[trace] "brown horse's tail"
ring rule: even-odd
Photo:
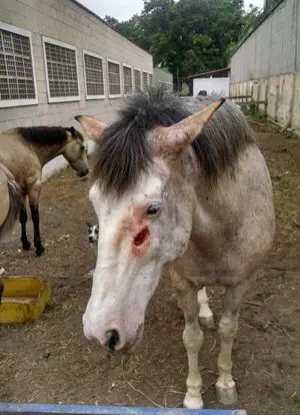
[[[14,180],[12,182],[8,177],[7,185],[9,201],[9,210],[6,218],[0,227],[0,240],[10,231],[13,226],[19,215],[21,204],[22,199],[21,198],[20,189],[19,187]]]

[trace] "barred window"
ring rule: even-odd
[[[148,83],[148,76],[147,72],[143,72],[143,90],[146,90]]]
[[[32,57],[31,32],[21,29],[0,21],[0,107],[6,107],[35,104],[38,102],[37,98],[34,69]]]
[[[61,102],[66,101],[79,100],[79,90],[77,69],[76,48],[70,45],[51,39],[43,37],[45,57],[48,89],[48,98],[49,102]]]
[[[104,98],[104,89],[103,66],[103,62],[101,57],[95,54],[89,53],[91,52],[84,51],[84,63],[85,75],[86,91],[86,95],[87,99]]]
[[[119,63],[118,63],[108,60],[108,77],[109,95],[110,97],[115,96],[120,96],[121,94],[120,73],[120,67]]]
[[[124,94],[131,94],[133,89],[132,80],[132,70],[130,67],[123,65],[123,70],[124,88]]]
[[[134,75],[135,89],[136,91],[141,89],[141,74],[140,70],[136,69],[134,71]]]
[[[149,73],[149,85],[152,86],[153,84],[153,74]]]

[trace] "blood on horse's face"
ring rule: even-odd
[[[170,258],[170,245],[169,237],[176,224],[175,212],[170,212],[166,203],[166,195],[164,191],[168,177],[161,175],[152,174],[144,176],[133,192],[123,197],[117,202],[102,195],[99,187],[95,183],[90,192],[90,197],[99,220],[99,232],[97,265],[94,273],[92,293],[83,318],[84,332],[87,338],[95,339],[110,350],[117,350],[124,349],[129,352],[133,351],[142,337],[146,307],[159,281],[162,266]]]

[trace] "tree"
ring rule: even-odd
[[[189,74],[221,68],[226,66],[231,52],[239,40],[249,29],[260,15],[260,10],[256,7],[250,6],[249,12],[245,12],[243,5],[243,0],[180,0],[176,2],[172,0],[145,0],[142,15],[135,15],[127,21],[121,22],[106,15],[105,20],[129,39],[153,55],[154,64],[167,69],[174,75],[175,84],[178,78],[181,80],[186,78]]]

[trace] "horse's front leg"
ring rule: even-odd
[[[214,328],[214,318],[213,313],[209,306],[208,298],[206,290],[206,287],[204,287],[198,291],[198,296],[197,294],[199,306],[199,316],[200,324],[208,328]]]
[[[39,209],[38,209],[40,193],[40,185],[35,185],[32,189],[29,194],[29,201],[31,212],[33,224],[34,232],[34,243],[36,250],[36,254],[37,256],[41,256],[45,249],[44,248],[41,242],[40,230],[39,221]]]
[[[198,355],[203,342],[203,334],[198,321],[198,315],[199,307],[197,299],[197,289],[187,280],[181,279],[179,275],[172,269],[171,275],[179,297],[180,307],[183,311],[185,320],[185,326],[183,334],[183,342],[187,351],[188,361],[188,375],[186,383],[187,387],[187,390],[184,401],[184,407],[191,409],[196,409],[204,407],[201,395],[202,380],[198,366]]]
[[[221,339],[220,354],[219,352],[218,362],[219,376],[216,385],[217,398],[220,403],[224,405],[232,405],[238,400],[235,383],[232,376],[232,351],[234,340],[236,337],[238,329],[238,317],[240,305],[249,286],[249,281],[245,280],[236,286],[227,288],[224,301],[224,310],[219,325],[219,334]]]
[[[31,245],[27,237],[26,228],[27,219],[28,219],[26,207],[26,195],[24,196],[22,196],[22,204],[20,210],[19,218],[21,226],[21,239],[23,250],[29,250]]]

